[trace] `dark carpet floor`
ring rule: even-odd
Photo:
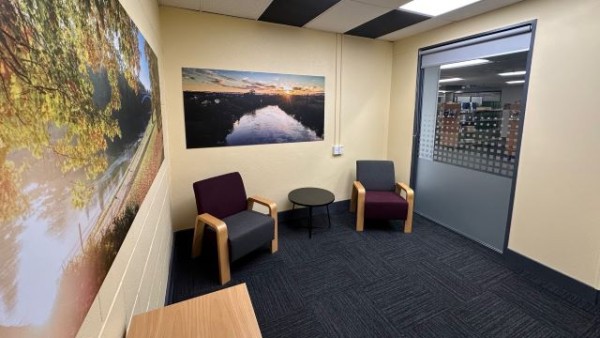
[[[367,224],[363,233],[354,232],[354,216],[350,214],[332,215],[332,229],[317,229],[310,240],[306,229],[299,227],[305,220],[282,222],[280,226],[279,251],[272,256],[266,247],[232,264],[232,281],[224,287],[246,282],[263,337],[600,337],[600,308],[547,283],[526,272],[508,269],[501,255],[416,215],[412,234],[403,234],[402,223]],[[192,230],[176,232],[171,281],[171,302],[176,302],[221,289],[217,281],[216,265],[205,258],[190,259]],[[327,216],[315,216],[315,224],[326,225]]]

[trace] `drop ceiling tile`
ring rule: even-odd
[[[180,8],[195,10],[200,10],[200,0],[159,0],[159,4],[165,6],[175,7]]]
[[[455,11],[433,18],[424,21],[401,18],[398,8],[411,0],[242,0],[158,0],[160,5],[196,10],[249,19],[280,23],[295,26],[304,26],[308,28],[339,33],[345,32],[351,35],[377,38],[383,40],[393,41],[487,12],[519,2],[524,0],[483,0]]]
[[[381,7],[389,9],[397,9],[401,6],[411,1],[412,0],[355,0],[364,4],[366,4]]]
[[[327,10],[304,26],[304,27],[314,29],[333,32],[342,33],[361,25],[388,12],[389,10],[385,8],[365,4],[360,2],[349,0],[343,0]]]
[[[484,0],[479,2],[469,5],[458,10],[453,11],[442,15],[443,18],[450,21],[458,21],[487,12],[519,2],[524,0]]]
[[[273,0],[266,10],[259,18],[260,21],[263,21],[301,27],[315,18],[340,1],[341,0]]]
[[[391,33],[385,35],[378,38],[379,39],[389,41],[395,41],[449,24],[458,21],[500,8],[506,6],[519,2],[524,0],[483,0],[479,2],[462,8],[430,19]]]
[[[250,19],[257,20],[271,3],[273,0],[254,0],[234,1],[212,0],[200,0],[200,10],[202,11]]]
[[[424,20],[430,19],[430,17],[405,11],[397,10],[392,10],[387,13],[380,16],[366,23],[346,32],[346,34],[351,35],[372,38],[377,38],[403,28],[408,27]]]
[[[379,37],[380,40],[393,41],[399,40],[403,38],[418,34],[419,33],[434,29],[448,24],[453,23],[451,21],[447,20],[440,16],[439,16],[415,24],[399,30],[390,33]]]

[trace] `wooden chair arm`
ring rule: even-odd
[[[223,221],[205,212],[203,215],[197,215],[192,247],[192,258],[199,256],[201,252],[203,238],[205,226],[208,226],[216,231],[217,250],[219,269],[219,278],[222,285],[226,283],[231,279],[230,274],[229,259],[228,236],[227,226]]]
[[[277,208],[276,203],[266,198],[258,196],[252,196],[248,198],[248,210],[252,210],[254,203],[260,204],[268,208],[270,217],[274,218],[274,234],[273,239],[271,245],[271,252],[274,253],[278,251],[278,221]]]
[[[207,225],[211,228],[214,229],[217,235],[217,245],[219,245],[223,240],[226,246],[228,238],[227,225],[221,220],[207,213],[197,216],[196,221],[193,240],[192,249],[192,259],[200,255],[202,246],[202,242],[204,233],[204,226]]]
[[[366,190],[360,181],[354,181],[353,186],[353,199],[355,200],[356,206],[360,206],[363,205],[364,207],[364,202],[366,191]]]
[[[353,194],[352,198],[351,207],[354,207],[356,211],[356,231],[363,231],[364,227],[364,209],[366,190],[360,181],[354,181],[353,186]]]
[[[412,189],[406,184],[402,182],[396,182],[396,191],[399,195],[403,190],[407,196],[405,198],[408,204],[407,217],[405,224],[404,233],[411,233],[412,231],[413,216],[414,204],[414,190]]]
[[[213,229],[218,233],[221,233],[227,235],[227,227],[224,221],[215,217],[208,213],[204,213],[204,214],[197,216],[197,220],[199,220],[207,225]]]
[[[258,196],[250,196],[252,197],[248,197],[248,210],[252,209],[254,205],[254,203],[260,204],[268,208],[269,209],[269,213],[271,217],[276,218],[277,216],[277,208],[276,203],[266,198]]]
[[[410,201],[414,200],[414,190],[411,188],[406,184],[402,182],[396,182],[396,186],[395,184],[396,189],[396,193],[398,193],[398,194],[402,191],[404,191],[406,195],[406,198],[405,198],[408,202],[410,199]]]
[[[366,191],[364,187],[360,181],[354,181],[353,184],[353,188],[357,193],[358,194],[364,194]]]

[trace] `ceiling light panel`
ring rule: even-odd
[[[486,59],[472,59],[474,60],[470,60],[453,63],[442,65],[441,64],[440,69],[449,69],[460,68],[479,65],[490,63],[492,61],[490,61]]]
[[[525,75],[526,73],[526,71],[513,71],[511,72],[499,73],[498,75],[505,77],[512,76],[516,76]]]
[[[457,77],[456,78],[452,78],[442,79],[439,80],[439,83],[443,83],[452,82],[461,81],[465,79]]]
[[[392,9],[396,9],[405,4],[411,1],[409,0],[355,0],[355,1],[375,6],[386,8],[391,10]]]
[[[425,15],[432,16],[437,16],[466,6],[481,1],[479,0],[442,0],[444,1],[436,0],[414,0],[400,7],[400,9]]]
[[[389,9],[366,4],[357,1],[347,0],[343,0],[330,8],[326,11],[305,25],[304,27],[319,30],[343,33],[353,28],[380,16],[388,12]],[[339,19],[343,17],[343,21]]]

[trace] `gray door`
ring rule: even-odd
[[[530,26],[524,26],[512,31],[508,30],[428,50],[421,53],[421,66],[418,140],[414,183],[415,189],[415,212],[497,251],[502,252],[505,246],[505,236],[508,223],[512,189],[515,177],[519,143],[521,135],[529,53],[531,42]]]

